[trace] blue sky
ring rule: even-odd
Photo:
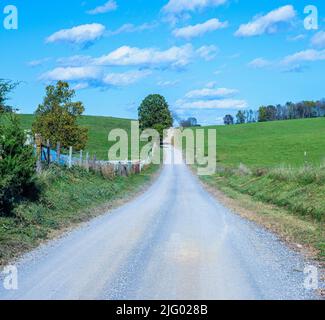
[[[7,30],[0,25],[1,56],[0,65],[0,78],[22,81],[12,97],[12,104],[18,105],[23,113],[32,113],[42,101],[46,85],[60,79],[69,81],[77,92],[77,99],[85,102],[86,114],[136,118],[138,104],[148,93],[159,93],[165,96],[170,106],[180,117],[196,116],[201,124],[216,124],[227,113],[249,108],[256,109],[263,104],[273,104],[312,99],[325,98],[323,77],[325,69],[325,33],[324,23],[325,1],[239,0],[91,0],[47,1],[5,0],[0,3],[1,14],[6,5],[13,4],[19,9],[19,30]],[[305,30],[304,25],[304,9],[309,4],[318,8],[318,30]]]

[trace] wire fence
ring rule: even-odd
[[[92,170],[93,171],[100,172],[105,176],[109,177],[118,176],[128,176],[132,174],[140,174],[143,170],[147,166],[151,163],[152,155],[152,151],[146,160],[130,161],[131,160],[117,161],[109,161],[97,160],[96,155],[91,158],[89,152],[85,152],[82,150],[75,154],[72,147],[69,148],[69,154],[62,154],[61,149],[61,144],[57,142],[56,150],[53,150],[48,140],[46,144],[44,144],[40,136],[36,134],[35,139],[30,139],[28,143],[33,145],[37,159],[37,172],[41,172],[43,169],[45,164],[49,165],[53,163],[70,168],[77,166],[84,168],[88,171]]]

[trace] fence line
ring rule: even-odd
[[[59,141],[56,146],[56,150],[52,150],[49,140],[47,142],[45,146],[42,142],[42,139],[40,135],[35,135],[35,140],[29,142],[34,145],[34,148],[37,159],[37,167],[36,169],[38,173],[42,171],[42,164],[45,163],[49,164],[54,163],[71,168],[74,166],[78,166],[84,168],[89,172],[90,170],[100,172],[105,176],[109,177],[118,176],[128,176],[131,174],[140,174],[145,166],[149,165],[151,162],[152,154],[155,148],[151,151],[151,155],[145,160],[133,161],[129,160],[121,161],[107,161],[97,160],[96,153],[91,161],[89,152],[86,152],[86,156],[84,158],[84,151],[80,149],[78,158],[73,156],[73,148],[69,146],[69,154],[67,155],[61,153],[61,144]]]

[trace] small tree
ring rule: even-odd
[[[234,123],[234,119],[232,115],[229,114],[225,116],[223,120],[224,120],[224,124],[227,125],[233,125]]]
[[[160,134],[161,138],[163,138],[163,130],[172,127],[173,123],[173,119],[167,103],[164,97],[158,94],[154,94],[146,97],[141,104],[138,110],[138,114],[140,126],[141,130],[150,129],[156,129]]]
[[[0,79],[0,114],[3,113],[12,111],[12,107],[11,107],[6,104],[9,98],[8,96],[11,91],[19,84],[8,80],[6,80]]]
[[[262,105],[259,109],[258,121],[260,122],[264,122],[268,121],[267,108],[268,107],[263,106]]]
[[[36,118],[32,128],[34,134],[40,134],[45,139],[49,139],[51,144],[54,145],[59,141],[64,149],[71,146],[78,150],[84,149],[86,145],[88,137],[88,129],[80,127],[78,124],[78,120],[84,111],[84,107],[82,102],[74,102],[72,101],[75,95],[75,91],[70,89],[68,83],[66,82],[59,81],[55,86],[51,85],[46,88],[46,95],[44,99],[43,104],[39,105],[36,111]]]
[[[239,111],[238,112],[236,116],[237,122],[237,124],[244,124],[246,121],[246,117],[244,113],[245,112]]]
[[[198,122],[196,118],[192,117],[189,118],[185,120],[181,120],[180,123],[181,127],[186,128],[190,127],[194,127],[198,126]]]

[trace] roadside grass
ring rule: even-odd
[[[211,192],[222,198],[221,194],[216,190],[220,190],[232,199],[236,199],[237,203],[231,204],[238,213],[249,219],[259,223],[271,230],[277,233],[288,242],[302,245],[314,253],[320,261],[325,262],[325,185],[323,179],[325,169],[321,168],[305,168],[301,169],[283,168],[264,170],[243,170],[243,164],[237,169],[219,169],[217,175],[201,177],[202,181],[207,185]]]
[[[34,248],[42,242],[81,222],[89,220],[94,217],[103,213],[115,206],[125,202],[149,184],[158,171],[160,167],[156,165],[151,165],[138,175],[132,175],[128,177],[116,177],[112,179],[106,179],[99,174],[86,171],[77,167],[70,169],[52,166],[47,170],[42,173],[38,179],[42,192],[38,201],[34,202],[26,201],[17,205],[15,209],[15,217],[0,217],[0,266],[19,256],[23,253]]]

